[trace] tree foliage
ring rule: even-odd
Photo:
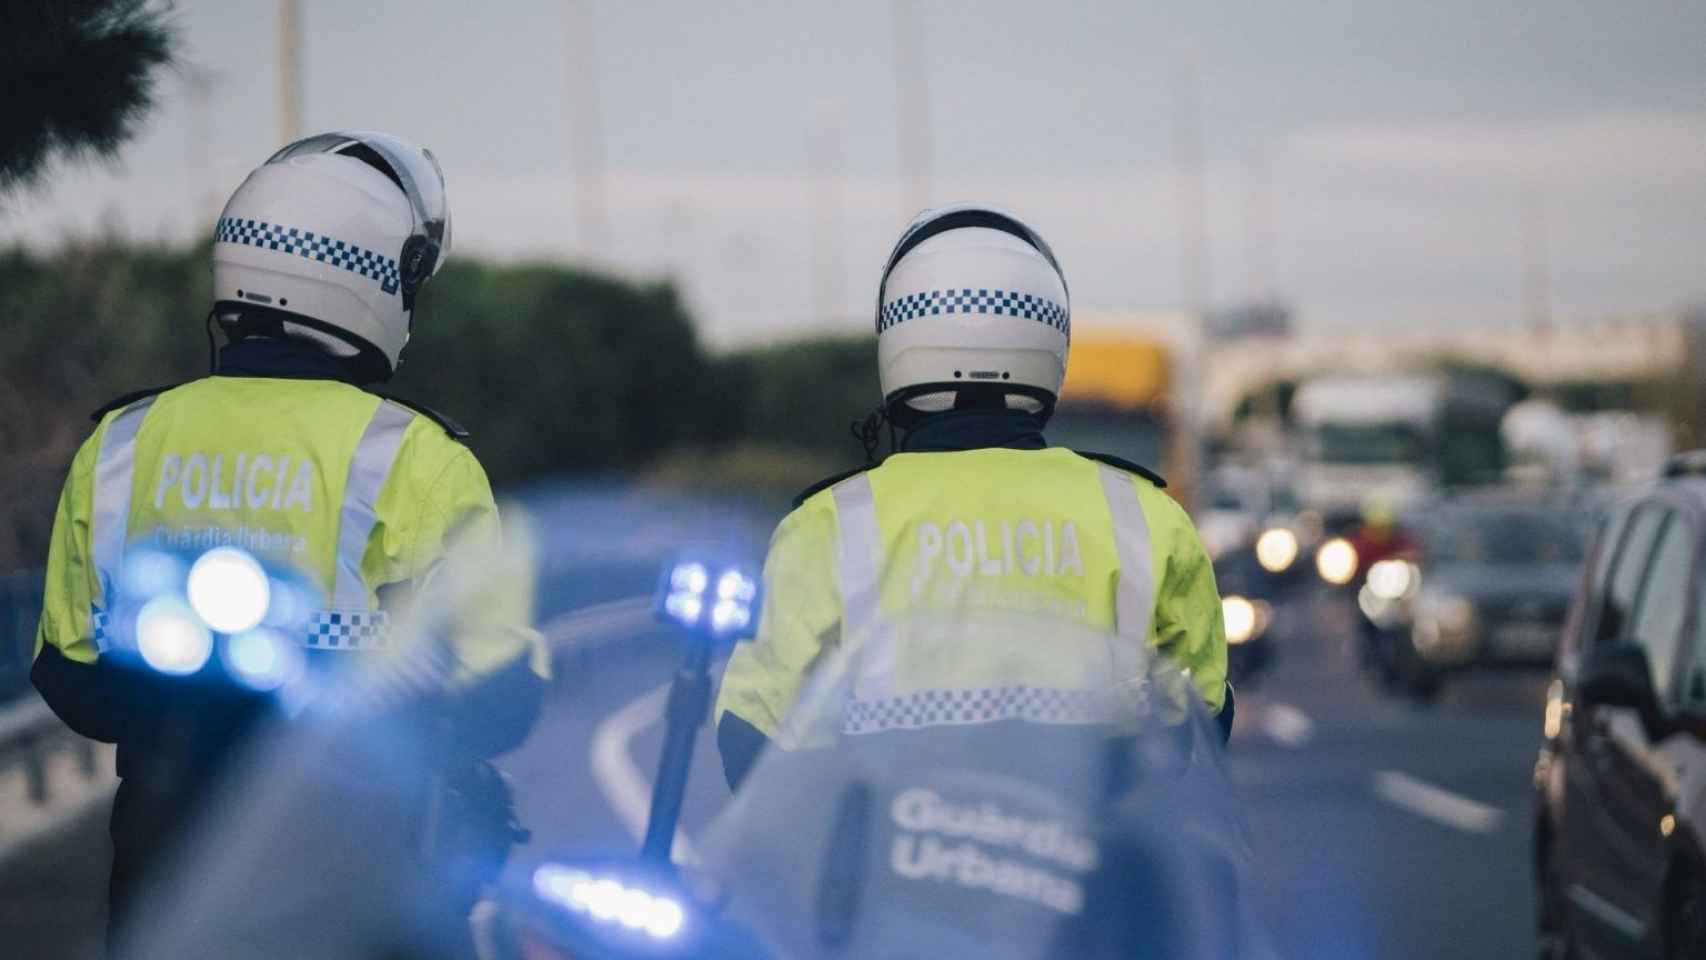
[[[718,434],[729,420],[713,400],[718,367],[702,355],[690,319],[671,286],[641,284],[571,268],[546,265],[500,266],[453,260],[425,289],[402,369],[387,389],[442,410],[472,430],[471,445],[499,487],[559,472],[636,470],[667,449]],[[0,252],[0,320],[10,334],[0,342],[0,449],[10,468],[0,473],[0,569],[37,566],[44,558],[52,512],[72,454],[92,429],[88,413],[111,399],[136,389],[187,380],[207,373],[206,321],[211,298],[207,244],[191,248],[136,247],[103,240],[44,255],[17,249]]]
[[[176,39],[166,11],[144,0],[8,0],[0,6],[0,92],[0,180],[0,193],[37,182],[52,159],[108,158],[129,138],[155,102],[155,72],[172,61]]]

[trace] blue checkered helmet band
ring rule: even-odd
[[[292,227],[287,228],[252,219],[221,217],[216,223],[215,242],[234,243],[299,255],[306,259],[333,265],[378,282],[385,293],[396,294],[400,284],[398,264],[395,259],[344,241]]]
[[[981,313],[1022,317],[1046,324],[1070,336],[1070,322],[1068,309],[1047,298],[1029,294],[985,288],[959,288],[916,293],[900,297],[885,304],[879,317],[878,332],[883,332],[908,320],[928,315]]]

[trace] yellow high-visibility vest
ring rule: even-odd
[[[498,513],[485,473],[471,452],[432,419],[408,407],[336,381],[213,376],[111,410],[76,454],[60,500],[50,547],[36,652],[51,644],[72,661],[92,663],[106,650],[135,643],[109,615],[125,557],[142,545],[183,555],[233,545],[303,577],[318,588],[319,608],[309,611],[300,641],[312,649],[348,651],[381,650],[391,639],[389,611],[380,607],[380,588],[419,581],[442,561],[452,538],[471,549],[497,549],[502,537]],[[541,677],[549,670],[542,641],[526,624],[533,585],[517,581],[477,612],[483,623],[449,637],[464,679],[495,671],[523,656]]]
[[[724,674],[717,710],[731,712],[774,740],[812,668],[847,643],[879,638],[896,646],[874,697],[850,706],[848,733],[919,725],[944,702],[956,704],[951,723],[1018,717],[1059,722],[1072,703],[1055,695],[1077,667],[1062,665],[1059,677],[1040,676],[1021,689],[985,672],[976,643],[968,640],[954,657],[908,658],[905,640],[884,636],[894,625],[925,621],[1027,618],[1074,625],[1115,638],[1125,651],[1113,668],[1135,673],[1156,654],[1183,669],[1209,709],[1219,712],[1225,697],[1226,649],[1222,612],[1209,558],[1184,510],[1150,479],[1060,448],[1029,450],[996,448],[952,452],[900,453],[809,498],[783,520],[773,537],[764,572],[765,600],[755,638],[737,645]]]

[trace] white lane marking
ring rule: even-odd
[[[1373,788],[1376,795],[1399,808],[1456,829],[1473,833],[1489,833],[1497,829],[1504,818],[1503,811],[1425,782],[1399,771],[1384,770],[1374,773]]]
[[[669,693],[669,683],[650,690],[602,720],[593,733],[590,755],[591,772],[610,806],[637,842],[643,840],[650,810],[652,784],[633,762],[629,748],[632,739],[641,731],[662,719]],[[678,829],[672,848],[672,858],[677,864],[690,865],[699,863],[697,852],[684,829]]]
[[[542,627],[541,631],[552,648],[596,646],[643,631],[655,625],[651,615],[653,599],[650,594],[642,594],[579,608],[556,616]]]
[[[1309,741],[1313,735],[1315,727],[1314,721],[1300,709],[1284,703],[1275,703],[1266,707],[1262,714],[1261,725],[1264,733],[1275,742],[1290,748],[1299,748]]]

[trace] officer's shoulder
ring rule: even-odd
[[[193,381],[180,381],[163,385],[128,392],[105,403],[91,413],[90,420],[98,424],[110,413],[127,408],[135,404],[167,392]]]
[[[1074,450],[1073,452],[1082,457],[1099,462],[1147,480],[1159,488],[1165,488],[1167,484],[1166,480],[1156,472],[1133,462],[1110,454],[1090,451]]]
[[[436,423],[452,439],[461,443],[466,443],[470,436],[470,432],[458,422],[447,415],[425,404],[387,392],[372,390],[370,392],[382,399],[406,408]]]
[[[810,485],[794,497],[791,507],[798,509],[814,496],[838,484],[868,471],[872,469],[871,465],[864,465],[828,476]]]

